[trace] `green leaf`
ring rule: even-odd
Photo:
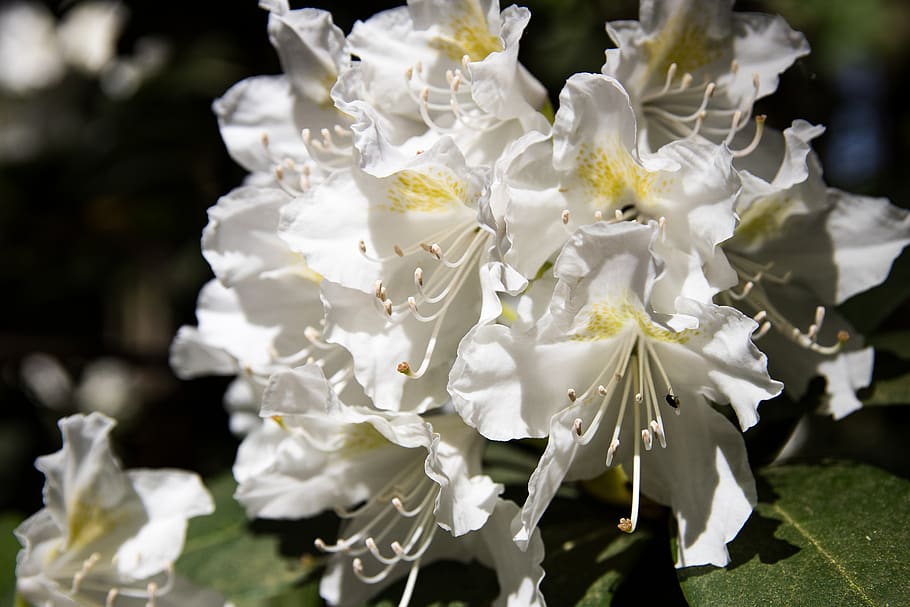
[[[10,514],[2,514],[0,518],[0,605],[13,605],[15,600],[16,579],[15,577],[16,557],[21,547],[18,541],[13,534],[13,530],[18,526],[22,519],[18,515]]]
[[[254,524],[248,523],[243,510],[232,497],[236,486],[230,475],[223,475],[207,483],[215,501],[216,509],[213,515],[191,519],[184,551],[176,565],[177,571],[197,584],[217,590],[239,607],[265,607],[286,605],[279,598],[290,592],[318,567],[321,560],[297,547],[297,554],[290,556],[282,554],[282,537],[276,532],[264,532]],[[321,604],[317,602],[306,603],[301,599],[293,603],[300,606]]]
[[[701,567],[680,570],[679,576],[683,590],[690,605],[736,605],[740,607],[772,605],[829,606],[834,605],[891,606],[905,605],[907,600],[907,581],[910,577],[910,482],[869,466],[846,463],[830,463],[825,465],[794,465],[768,468],[759,475],[759,504],[746,526],[729,546],[732,562],[728,569]]]

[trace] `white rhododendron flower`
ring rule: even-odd
[[[299,194],[321,178],[324,164],[332,165],[340,154],[343,164],[350,155],[349,118],[335,108],[329,93],[341,73],[350,67],[350,57],[344,48],[344,33],[334,25],[328,12],[316,9],[289,10],[286,0],[274,0],[261,3],[270,10],[268,35],[278,53],[285,74],[251,77],[236,84],[214,103],[213,108],[218,117],[222,137],[231,156],[253,174],[251,181],[277,184],[290,195]],[[340,153],[332,134],[348,138]],[[317,139],[310,140],[309,133],[317,133]]]
[[[527,8],[511,6],[500,13],[498,2],[487,0],[411,0],[407,6],[384,11],[363,22],[357,22],[347,40],[348,50],[361,60],[347,77],[352,81],[338,91],[337,104],[348,112],[357,106],[369,105],[374,116],[380,116],[386,138],[405,144],[408,136],[418,136],[424,149],[440,136],[451,135],[471,164],[491,164],[510,141],[531,129],[546,129],[546,120],[538,111],[546,101],[545,89],[518,63],[518,41],[531,16]],[[355,126],[355,144],[364,156],[365,170],[380,176],[387,174],[388,147],[383,155],[371,129]]]
[[[410,576],[406,596],[411,593],[420,565],[442,558],[484,558],[487,552],[473,535],[468,542],[452,541],[484,526],[496,508],[502,487],[480,473],[481,438],[456,415],[444,414],[423,418],[415,414],[386,412],[344,405],[337,397],[316,364],[275,374],[263,400],[262,415],[269,420],[241,444],[234,470],[239,485],[236,496],[251,516],[266,518],[302,518],[332,508],[346,520],[336,543],[317,540],[317,548],[335,554],[320,592],[331,604],[359,604],[372,593],[406,574]],[[514,556],[528,562],[526,570],[533,571],[542,557],[539,547],[535,554]],[[526,578],[520,577],[503,590],[518,592]]]
[[[668,267],[656,307],[670,312],[676,295],[684,295],[707,303],[716,292],[735,284],[735,276],[717,245],[732,236],[735,222],[733,207],[740,183],[725,147],[682,140],[665,146],[658,153],[638,155],[636,141],[636,121],[625,89],[613,78],[592,74],[577,74],[571,77],[562,91],[551,140],[529,134],[527,148],[517,144],[511,149],[498,188],[498,195],[505,198],[505,226],[510,246],[502,258],[528,278],[534,277],[543,263],[556,254],[577,227],[600,221],[657,220],[664,224],[660,248]]]
[[[629,222],[613,225],[599,223],[579,229],[564,249],[555,266],[558,281],[549,312],[526,334],[500,326],[480,326],[461,345],[450,386],[457,411],[486,437],[497,441],[525,437],[548,437],[547,447],[529,483],[529,496],[516,523],[516,542],[525,542],[564,479],[592,478],[617,461],[632,470],[633,501],[631,518],[620,521],[620,528],[631,532],[637,525],[640,491],[673,508],[679,521],[679,565],[728,563],[725,543],[731,540],[748,517],[756,496],[740,432],[707,402],[730,404],[744,430],[756,423],[758,402],[776,396],[781,385],[768,377],[765,358],[752,344],[749,337],[758,324],[734,310],[679,297],[675,306],[689,328],[675,332],[666,321],[667,317],[651,312],[650,294],[660,268],[648,248],[660,236],[658,228]]]
[[[226,396],[226,403],[232,414],[231,425],[234,432],[242,434],[258,423],[259,400],[272,372],[297,366],[310,360],[319,361],[338,385],[353,388],[344,395],[353,403],[364,398],[355,394],[350,357],[342,348],[324,343],[319,334],[324,313],[319,290],[320,276],[309,269],[300,255],[293,252],[277,233],[281,209],[289,199],[281,189],[245,187],[231,192],[209,210],[209,222],[203,234],[203,253],[217,276],[201,290],[197,307],[198,327],[181,327],[171,347],[170,365],[180,377],[188,378],[203,375],[237,375],[239,380]]]
[[[823,375],[827,381],[825,409],[839,419],[862,406],[854,393],[871,382],[873,358],[872,348],[862,348],[862,339],[832,307],[884,280],[894,260],[910,240],[910,214],[885,200],[859,196],[826,187],[822,179],[820,163],[811,150],[811,143],[824,129],[799,120],[781,135],[769,133],[754,157],[745,158],[742,173],[743,190],[736,204],[740,220],[733,237],[722,246],[738,276],[738,287],[719,296],[719,301],[737,307],[756,318],[762,326],[756,337],[771,361],[771,370],[796,398],[803,395],[812,376]]]
[[[467,167],[452,139],[444,138],[430,149],[414,158],[407,167],[381,179],[356,169],[339,171],[284,208],[281,236],[306,258],[308,265],[326,279],[321,287],[326,307],[325,340],[343,345],[354,357],[355,375],[379,409],[423,411],[446,400],[446,376],[460,338],[481,319],[480,276],[492,238],[491,228],[484,223],[486,174]]]
[[[716,141],[730,141],[750,123],[754,101],[776,91],[779,75],[798,58],[809,53],[809,47],[803,35],[791,29],[781,17],[755,13],[732,12],[733,0],[641,0],[639,21],[620,21],[607,23],[607,31],[618,47],[607,51],[603,73],[617,78],[629,91],[643,133],[640,142],[643,149],[655,150],[665,143],[695,134]],[[763,117],[756,123],[759,138]]]
[[[120,607],[207,605],[224,605],[224,600],[214,593],[194,587],[174,573],[173,565],[182,550],[188,518],[211,513],[213,509],[212,499],[195,474],[177,470],[123,470],[111,451],[108,436],[115,423],[104,415],[94,413],[87,416],[77,415],[62,419],[59,424],[63,437],[63,448],[56,453],[39,458],[35,464],[46,476],[44,492],[45,508],[22,523],[15,532],[24,547],[17,560],[17,590],[26,599],[36,604],[57,607],[93,606]]]

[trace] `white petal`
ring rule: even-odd
[[[275,164],[287,157],[301,161],[309,157],[300,135],[300,129],[293,120],[296,104],[289,81],[285,76],[258,76],[238,82],[213,104],[213,109],[218,117],[222,137],[232,158],[247,170],[270,174]],[[268,137],[268,149],[263,144],[263,134]]]
[[[541,566],[544,556],[544,546],[539,531],[535,530],[524,550],[519,549],[511,539],[511,521],[519,514],[517,505],[509,501],[499,500],[490,519],[480,532],[487,554],[481,553],[482,560],[496,572],[500,593],[493,604],[497,607],[543,607],[546,603],[539,587],[545,572]]]
[[[218,278],[228,287],[235,282],[255,276],[267,271],[301,263],[277,234],[281,208],[290,201],[290,196],[280,189],[275,188],[241,187],[220,198],[217,204],[208,210],[209,221],[203,232],[202,242],[203,254]]]
[[[38,458],[35,465],[46,477],[44,492],[45,505],[60,528],[64,531],[69,545],[81,547],[99,539],[102,534],[109,532],[116,512],[134,505],[136,497],[116,458],[111,451],[108,436],[116,422],[97,412],[86,416],[76,415],[61,419],[58,424],[63,435],[63,445],[60,451]]]
[[[584,417],[584,405],[579,402],[552,416],[549,427],[549,436],[546,448],[529,480],[528,487],[528,497],[520,512],[513,520],[511,527],[515,544],[525,551],[532,541],[539,521],[572,467],[576,457],[581,449],[583,455],[588,449],[580,448],[573,425],[575,419]],[[589,458],[594,453],[587,452]]]
[[[679,313],[695,317],[699,322],[698,328],[690,333],[683,344],[655,343],[654,347],[664,361],[672,380],[706,396],[715,402],[731,404],[744,431],[759,421],[757,409],[760,402],[772,398],[781,392],[782,384],[769,378],[766,358],[751,341],[751,334],[757,327],[757,323],[733,308],[701,304],[692,300],[680,298],[676,302]],[[705,378],[709,378],[710,385],[705,385]],[[668,369],[672,366],[677,372]]]
[[[693,402],[694,397],[683,396],[681,408],[689,405],[679,416],[671,415],[663,417],[669,446],[646,453],[642,460],[642,489],[645,494],[672,507],[677,518],[679,529],[677,563],[679,567],[707,564],[723,566],[730,562],[725,544],[734,538],[749,516],[756,501],[755,485],[747,460],[744,442],[738,430],[722,415],[703,402]]]
[[[339,72],[350,59],[344,54],[344,33],[333,24],[330,12],[317,9],[306,8],[297,10],[271,10],[268,28],[270,40],[278,52],[284,73],[288,76],[298,95],[306,98],[315,104],[330,104],[329,90]]]
[[[572,387],[583,390],[598,371],[616,344],[597,342],[574,342],[538,344],[532,336],[516,335],[505,326],[480,326],[465,338],[459,347],[459,356],[450,374],[449,389],[456,409],[465,421],[491,440],[510,440],[515,438],[547,436],[551,416],[568,405],[567,390]]]
[[[182,551],[188,518],[212,513],[215,509],[212,499],[196,474],[176,470],[130,470],[127,475],[141,501],[149,520],[136,535],[127,540],[117,552],[117,567],[122,574],[142,578],[158,573],[174,562]]]
[[[441,438],[434,444],[426,463],[427,474],[441,486],[435,514],[439,525],[457,537],[485,526],[498,500],[497,496],[503,491],[503,486],[492,481],[488,476],[481,474],[481,460],[484,442],[474,429],[468,426],[456,415],[441,415],[427,418]]]

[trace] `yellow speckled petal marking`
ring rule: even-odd
[[[124,511],[125,506],[121,505],[112,510],[106,510],[96,504],[88,503],[78,499],[68,505],[67,538],[67,549],[71,550],[90,545],[122,523],[127,516]]]
[[[645,43],[649,56],[648,63],[650,71],[660,74],[661,79],[672,63],[676,63],[679,73],[693,72],[717,59],[721,54],[720,42],[707,36],[706,25],[694,19],[688,11],[682,10],[673,15],[654,36]]]
[[[502,51],[503,47],[501,40],[490,32],[486,19],[476,1],[468,1],[448,24],[448,29],[451,33],[451,38],[443,37],[438,37],[430,43],[432,47],[445,53],[451,60],[460,62],[463,56],[467,55],[471,61],[480,61],[487,57],[490,53]]]
[[[345,434],[339,453],[345,456],[351,456],[374,450],[383,446],[392,444],[371,424],[365,422],[352,425],[345,433]]]
[[[617,141],[608,141],[604,145],[592,146],[585,144],[581,145],[577,161],[577,174],[589,190],[593,207],[619,208],[627,204],[631,204],[648,206],[649,199],[665,185],[657,176],[638,164],[625,148]]]
[[[791,197],[783,195],[773,195],[754,201],[746,210],[741,213],[740,221],[735,232],[734,239],[738,244],[746,246],[755,246],[780,234],[782,228],[788,218],[797,210]]]
[[[684,344],[689,340],[691,334],[698,334],[691,330],[676,332],[665,328],[653,322],[642,309],[627,300],[619,304],[604,302],[595,303],[591,308],[586,327],[580,332],[571,337],[576,341],[594,341],[612,338],[622,331],[629,322],[635,322],[638,326],[640,332],[647,337],[656,341]]]
[[[394,180],[388,196],[389,204],[382,206],[385,210],[398,213],[416,212],[427,213],[445,212],[464,204],[465,198],[465,187],[463,183],[455,178],[451,174],[441,171],[423,173],[414,171],[401,171]]]

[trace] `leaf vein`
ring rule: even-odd
[[[822,546],[818,540],[803,527],[781,507],[777,504],[771,504],[773,509],[784,518],[786,522],[793,527],[811,543],[838,571],[842,575],[849,585],[862,599],[867,604],[873,607],[877,607],[875,603],[864,591],[845,568]]]

